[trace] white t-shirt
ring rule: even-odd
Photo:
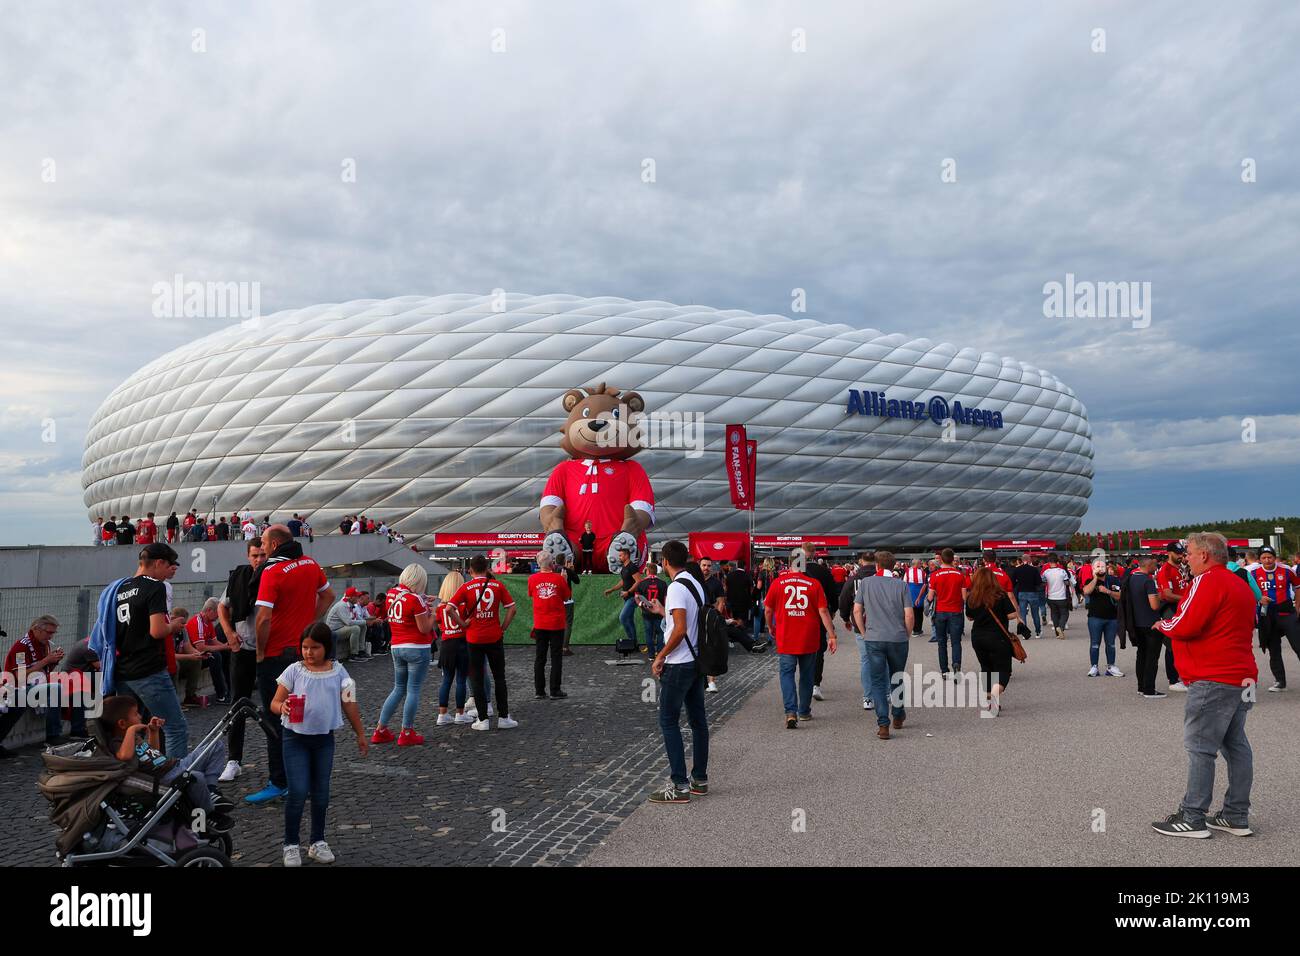
[[[257,526],[250,521],[245,521],[241,528],[242,533],[245,540],[251,540],[257,536]]]
[[[1068,570],[1059,566],[1054,566],[1042,572],[1042,576],[1046,586],[1046,595],[1049,600],[1064,600],[1068,598],[1068,588],[1070,577]]]
[[[665,616],[663,626],[663,634],[665,643],[673,629],[673,609],[684,609],[686,613],[686,634],[698,655],[698,646],[697,623],[699,614],[700,600],[704,600],[704,588],[688,572],[682,571],[668,586],[664,600]],[[684,638],[665,658],[665,664],[679,664],[694,663],[695,657]],[[694,597],[688,588],[693,589]]]

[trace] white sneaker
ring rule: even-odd
[[[507,716],[498,719],[498,729],[512,729],[518,727],[518,722],[515,720]]]
[[[218,778],[218,782],[225,783],[234,781],[240,774],[242,769],[240,764],[237,761],[229,760]]]
[[[870,698],[863,698],[863,710],[873,710],[873,703]]]
[[[1116,677],[1125,677],[1124,673],[1114,665],[1109,665],[1105,672],[1105,676]]]
[[[472,696],[465,701],[465,712],[468,713],[472,711],[476,712],[476,702]]]
[[[458,725],[471,724],[477,720],[477,712],[467,711],[454,717],[453,722]]]
[[[476,731],[486,731],[490,729],[490,720],[485,719],[475,721],[471,724],[471,728]]]
[[[814,685],[812,693],[814,699],[820,701],[825,700],[819,685]]]
[[[994,718],[998,717],[999,707],[995,699],[990,701],[986,707],[981,710],[980,715],[981,718]]]
[[[711,693],[718,693],[719,691],[717,684],[713,681],[709,681],[706,688],[706,692]]]
[[[1097,677],[1100,673],[1099,669],[1097,665],[1093,665],[1090,669],[1087,676],[1092,677]]]
[[[326,842],[322,841],[318,841],[310,846],[308,852],[308,857],[316,862],[323,864],[329,864],[334,862],[336,858]]]
[[[293,846],[285,846],[283,849],[283,865],[286,867],[300,867],[302,863],[299,846],[295,845]]]
[[[1268,688],[1268,692],[1284,692],[1288,689],[1276,682]]]
[[[1188,688],[1182,681],[1177,682],[1177,683],[1169,685],[1169,691],[1176,692],[1187,692]]]
[[[442,713],[444,714],[439,714],[436,720],[436,726],[445,726],[453,724],[455,721],[455,717],[449,713]]]

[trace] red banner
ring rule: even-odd
[[[753,541],[756,546],[771,547],[796,547],[806,543],[822,547],[847,547],[850,543],[849,536],[823,535],[803,535],[799,534],[783,535],[769,535],[755,535]]]
[[[746,440],[748,489],[750,510],[756,509],[756,481],[757,459],[757,440]]]
[[[688,545],[691,556],[697,559],[706,557],[716,560],[748,560],[749,537],[747,533],[727,532],[689,532],[688,537]]]
[[[1025,550],[1032,551],[1045,550],[1049,551],[1056,549],[1056,542],[1052,539],[980,539],[980,550]]]
[[[727,424],[726,429],[725,461],[732,504],[737,510],[751,510],[751,501],[747,463],[747,440],[745,426],[736,424]]]
[[[540,548],[545,537],[545,533],[468,533],[449,532],[434,534],[434,547],[448,548],[452,547],[469,548],[494,548],[498,547],[513,548]]]

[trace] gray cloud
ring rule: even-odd
[[[1139,487],[1204,448],[1189,421],[1261,415],[1259,390],[1286,384],[1297,347],[1294,165],[1297,9],[1281,2],[1256,5],[1246,17],[1216,3],[855,5],[851,3],[341,4],[32,5],[0,35],[0,203],[0,313],[22,376],[6,381],[0,403],[19,409],[1,433],[12,455],[63,476],[39,492],[0,468],[0,502],[19,515],[7,533],[79,541],[84,511],[70,481],[87,419],[109,389],[151,358],[220,326],[219,320],[154,319],[151,286],[170,277],[261,282],[263,311],[371,296],[505,289],[619,295],[787,313],[793,287],[807,289],[810,317],[978,346],[1049,368],[1073,386],[1097,424],[1099,477],[1114,467],[1124,483],[1101,481],[1086,527],[1105,527],[1141,507]],[[1136,331],[1128,321],[1044,319],[1042,285],[1070,273],[1096,281],[1151,281],[1155,306],[1151,328]],[[1160,467],[1142,468],[1144,434],[1185,435],[1185,444],[1160,444]],[[40,445],[38,419],[53,414],[60,424],[59,451]],[[1198,518],[1207,499],[1189,485],[1185,518]],[[1240,182],[1242,158],[1258,161],[1259,182]],[[1089,51],[1092,28],[1107,29],[1107,53]],[[940,183],[940,162],[956,159],[958,182]],[[806,29],[808,52],[791,52],[792,29]],[[358,182],[340,182],[343,159],[356,159]],[[207,53],[191,52],[192,29],[206,29]],[[640,181],[642,159],[655,159],[657,182]],[[506,53],[490,52],[493,28],[505,29]],[[41,182],[44,159],[57,162],[57,182]],[[1249,468],[1228,449],[1223,468]]]

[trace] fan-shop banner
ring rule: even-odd
[[[736,424],[727,424],[726,429],[726,467],[730,493],[733,507],[739,510],[752,510],[751,478],[748,472],[748,448],[745,426]]]
[[[751,511],[756,508],[756,480],[757,458],[757,440],[746,440],[749,506]]]

